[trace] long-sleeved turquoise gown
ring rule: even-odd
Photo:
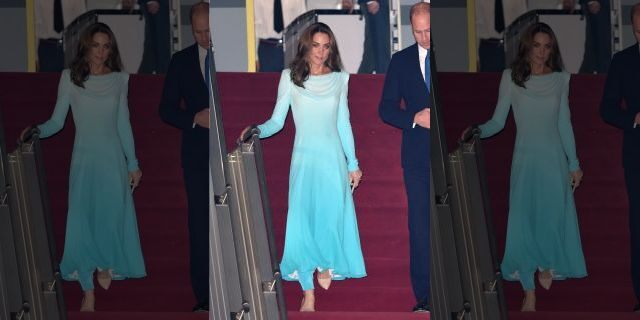
[[[520,281],[525,290],[535,289],[534,274],[536,270],[550,270],[554,279],[579,278],[587,275],[582,249],[575,205],[570,179],[570,173],[579,169],[568,101],[570,73],[556,72],[544,75],[531,75],[524,88],[518,86],[512,81],[510,69],[503,71],[496,108],[492,118],[480,126],[482,138],[490,137],[503,129],[510,107],[512,107],[517,130],[511,170],[510,183],[509,211],[505,252],[501,266],[503,277],[507,280]]]
[[[76,130],[70,169],[67,224],[64,251],[60,267],[63,279],[79,281],[84,291],[93,289],[93,273],[96,269],[110,271],[114,280],[144,277],[146,273],[139,238],[132,193],[129,183],[128,173],[138,169],[138,162],[136,157],[127,101],[129,74],[118,72],[89,77],[84,83],[84,89],[71,82],[69,70],[63,70],[59,85],[57,101],[51,119],[38,126],[42,139],[61,131],[70,106]]]
[[[361,249],[353,199],[347,173],[359,169],[355,153],[354,140],[350,123],[347,96],[349,74],[344,72],[333,72],[325,75],[311,76],[304,83],[305,88],[297,86],[290,79],[289,69],[282,72],[279,84],[277,101],[271,119],[258,126],[261,138],[267,138],[282,129],[290,105],[296,129],[290,168],[288,210],[283,258],[280,265],[284,280],[299,281],[304,291],[314,289],[313,274],[315,270],[330,270],[334,280],[365,277],[366,273]]]

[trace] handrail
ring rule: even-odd
[[[28,131],[24,132],[26,133],[20,137],[18,137],[17,142],[18,146],[31,143],[33,141],[39,137],[40,133],[40,129],[37,127],[30,127]]]
[[[254,135],[259,135],[260,133],[260,129],[254,124],[250,126],[250,130],[247,131],[243,133],[241,137],[236,141],[238,146],[242,145],[244,143],[250,142],[248,141],[251,140]]]

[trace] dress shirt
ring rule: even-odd
[[[199,45],[198,46],[199,64],[202,75],[203,77],[203,81],[205,78],[205,62],[207,54],[207,49],[204,48]]]
[[[419,60],[421,72],[423,76],[423,78],[426,82],[425,65],[425,60],[428,54],[428,49],[426,49],[418,45]]]
[[[495,29],[495,0],[481,0],[476,2],[476,24],[477,36],[479,39],[502,38],[502,34],[497,32]],[[503,6],[505,23],[505,27],[507,27],[516,19],[521,15],[527,12],[527,0],[502,0]]]
[[[36,37],[40,39],[56,38],[58,39],[62,38],[62,34],[55,31],[54,28],[54,0],[34,0],[35,10],[35,29]],[[85,0],[61,0],[63,15],[63,21],[65,28],[78,17],[87,11],[86,2]]]
[[[255,0],[254,3],[255,27],[256,39],[282,38],[282,33],[275,32],[274,25],[273,0]],[[284,26],[285,28],[296,18],[300,15],[306,12],[306,4],[305,0],[281,0],[283,13]]]
[[[635,120],[633,126],[634,129],[638,127],[638,125],[640,125],[640,124],[636,123]],[[639,49],[639,55],[640,53],[640,43],[638,47]]]

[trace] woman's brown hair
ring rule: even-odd
[[[533,48],[534,36],[539,33],[543,33],[548,35],[551,41],[551,52],[545,65],[555,72],[559,72],[563,70],[563,64],[556,36],[550,26],[544,23],[539,22],[530,26],[521,37],[517,57],[511,65],[512,70],[511,74],[513,82],[517,85],[524,88],[525,87],[524,83],[530,78],[531,72],[530,54]]]
[[[298,41],[297,53],[294,59],[289,66],[291,71],[291,80],[298,86],[304,88],[304,83],[308,78],[310,73],[310,69],[307,57],[313,45],[313,36],[317,33],[325,33],[329,38],[329,46],[330,44],[329,56],[325,62],[325,66],[334,72],[342,71],[343,67],[335,37],[329,26],[323,23],[317,22],[306,28],[301,35]]]
[[[88,53],[92,46],[94,34],[102,33],[108,36],[111,43],[110,54],[105,62],[105,66],[113,72],[118,72],[122,70],[122,64],[116,40],[114,35],[109,26],[103,23],[97,22],[87,27],[83,32],[80,38],[77,48],[76,55],[70,65],[70,76],[73,83],[80,87],[84,87],[83,83],[87,80],[90,73],[90,69],[88,57]]]

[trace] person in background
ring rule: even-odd
[[[362,14],[365,18],[365,36],[363,57],[357,73],[376,73],[381,74],[386,73],[389,63],[391,55],[391,49],[389,5],[389,0],[358,0]]]
[[[61,72],[64,68],[64,53],[62,39],[63,30],[76,18],[86,12],[87,9],[85,0],[34,0],[35,26],[35,31],[37,39],[37,50],[38,54],[37,69],[40,72]]]
[[[567,13],[572,14],[581,10],[581,6],[578,2],[577,0],[560,0],[560,1],[557,6],[557,9],[562,10]]]
[[[479,71],[484,72],[501,72],[505,69],[506,61],[504,43],[504,32],[511,23],[521,15],[527,12],[527,0],[485,0],[476,2],[476,27],[479,44],[478,52],[479,56]]]
[[[305,0],[254,0],[255,28],[258,54],[257,69],[260,72],[281,72],[284,68],[283,30],[296,18],[307,11]]]
[[[137,73],[145,74],[166,74],[171,54],[171,38],[169,10],[169,0],[138,0],[139,5],[143,13],[145,24],[144,49],[141,63]]]
[[[585,47],[583,59],[580,69],[580,73],[607,73],[611,58],[612,52],[611,17],[610,0],[580,0],[581,7],[586,18]]]

